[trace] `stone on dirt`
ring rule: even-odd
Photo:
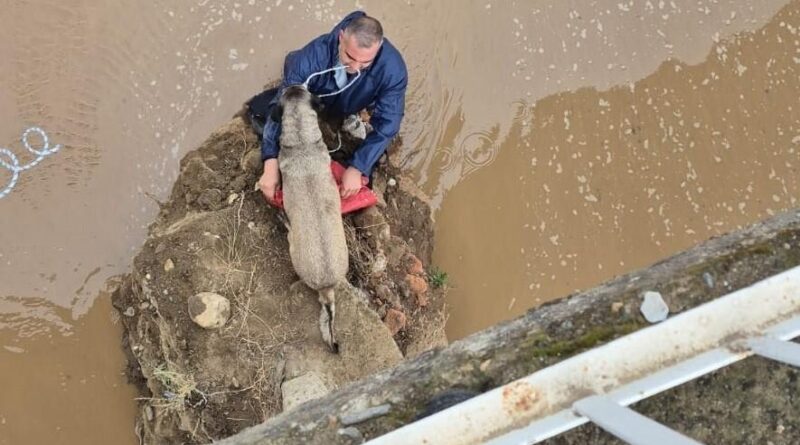
[[[400,331],[405,329],[406,324],[406,317],[404,313],[400,311],[390,307],[387,311],[384,321],[392,336],[396,335]]]
[[[295,378],[283,382],[281,388],[283,403],[283,410],[287,411],[307,401],[324,397],[331,389],[316,372],[308,372]]]
[[[210,292],[202,292],[192,296],[188,300],[188,308],[189,314],[193,321],[200,326],[206,329],[217,329],[223,327],[227,321],[230,315],[230,303],[228,299],[218,294]]]
[[[428,285],[424,278],[416,275],[407,274],[405,280],[409,287],[409,289],[415,298],[417,306],[424,307],[428,305],[427,290],[428,292]]]
[[[409,264],[408,269],[408,273],[416,275],[424,275],[424,270],[422,262],[415,255],[411,254],[408,257],[408,262]]]

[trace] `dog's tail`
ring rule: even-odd
[[[318,290],[321,307],[320,318],[320,328],[323,339],[330,348],[333,353],[338,353],[338,345],[335,334],[335,302],[334,287],[332,286]]]

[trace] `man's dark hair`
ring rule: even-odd
[[[348,35],[355,36],[358,46],[362,48],[371,48],[374,44],[382,42],[383,36],[383,31],[382,26],[377,19],[364,15],[353,20],[346,26],[345,31]]]

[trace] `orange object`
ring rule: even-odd
[[[377,203],[377,196],[367,187],[368,179],[362,175],[362,186],[358,193],[344,200],[341,200],[341,213],[346,214],[358,210],[369,207]],[[336,161],[331,161],[330,168],[337,185],[341,186],[341,180],[346,168]],[[277,190],[275,194],[275,199],[271,204],[279,208],[283,208],[283,197],[282,190]]]

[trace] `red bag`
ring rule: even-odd
[[[367,187],[368,179],[362,175],[362,186],[358,193],[344,200],[341,200],[341,213],[345,214],[369,207],[377,203],[377,196]],[[331,161],[330,168],[336,183],[340,186],[343,175],[346,169],[342,165],[335,161]],[[277,190],[275,194],[274,200],[271,204],[279,208],[283,208],[283,199],[282,190]]]

